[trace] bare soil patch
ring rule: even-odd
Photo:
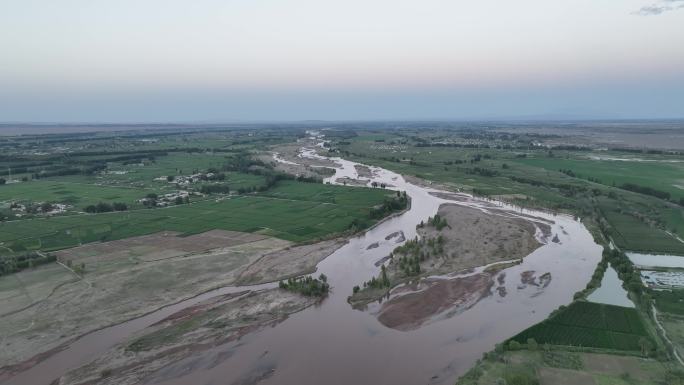
[[[305,274],[314,273],[316,265],[344,244],[344,240],[330,240],[312,244],[293,247],[289,247],[266,254],[241,272],[235,284],[243,285],[264,283],[276,280],[284,279]]]
[[[448,225],[440,231],[433,226],[427,225],[417,230],[422,237],[429,239],[441,236],[444,240],[445,258],[440,259],[439,272],[451,272],[466,268],[480,266],[506,260],[519,259],[528,255],[542,245],[535,237],[536,227],[545,228],[545,232],[550,232],[548,225],[535,223],[525,219],[496,213],[486,213],[479,209],[453,204],[443,204],[438,211],[438,215],[447,221]]]
[[[347,177],[342,177],[344,178],[337,178],[335,181],[336,183],[351,186],[362,186],[360,187],[367,186],[368,182],[367,180],[363,180],[355,179]]]
[[[354,166],[357,173],[360,178],[368,178],[368,179],[372,178],[372,174],[371,170],[368,166],[360,165],[359,166],[358,164]]]
[[[385,326],[403,331],[417,329],[436,315],[449,311],[451,316],[471,307],[484,297],[488,296],[494,283],[492,275],[485,273],[465,277],[452,279],[426,279],[420,282],[422,290],[396,296],[383,304],[378,314],[378,320]],[[402,290],[397,290],[394,294],[400,294]],[[409,288],[413,291],[418,288]]]
[[[60,261],[76,260],[87,263],[101,259],[119,258],[123,257],[138,258],[143,261],[151,261],[202,252],[223,247],[230,247],[246,243],[255,242],[269,237],[259,234],[220,230],[212,230],[203,233],[182,237],[180,233],[170,231],[100,243],[94,243],[55,252]]]
[[[259,159],[274,166],[278,170],[289,174],[310,177],[324,177],[334,175],[335,162],[325,159],[315,159],[300,157],[299,154],[303,146],[315,147],[317,143],[307,140],[301,140],[301,142],[285,144],[281,144],[270,148],[271,152],[259,154]],[[273,153],[277,153],[279,158],[285,162],[276,161],[273,157]]]
[[[582,355],[582,360],[585,370],[590,372],[618,376],[628,373],[630,377],[643,380],[648,380],[648,373],[641,368],[642,359],[635,357],[604,354],[591,354],[587,353]]]
[[[596,383],[593,377],[589,374],[584,372],[573,370],[557,368],[541,367],[538,372],[539,378],[541,385],[592,385]]]

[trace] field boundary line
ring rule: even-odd
[[[681,365],[684,366],[684,362],[679,355],[679,354],[676,347],[669,338],[664,328],[658,319],[657,315],[658,313],[656,307],[652,303],[652,310],[654,319],[656,324],[662,333],[665,340],[672,348],[674,356]]]

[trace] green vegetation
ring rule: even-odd
[[[389,289],[391,285],[387,273],[386,268],[383,264],[381,267],[381,271],[380,275],[376,278],[377,277],[372,277],[372,279],[368,281],[363,283],[363,288],[380,289]],[[355,286],[354,293],[359,292],[358,286]]]
[[[523,344],[531,338],[542,344],[546,344],[583,347],[589,347],[616,350],[639,351],[650,354],[654,346],[639,314],[635,309],[581,301],[577,301],[565,308],[561,309],[548,319],[514,336],[511,341]]]
[[[429,217],[427,221],[427,225],[435,227],[438,231],[440,231],[444,228],[449,226],[447,221],[446,218],[441,218],[439,214],[437,214],[433,217]],[[421,222],[418,226],[419,228],[424,227],[425,224],[421,221]]]
[[[649,291],[649,295],[654,299],[657,307],[660,311],[681,316],[684,316],[684,289],[675,289],[671,290],[653,290]]]
[[[10,221],[0,224],[0,240],[5,247],[17,252],[27,250],[55,250],[89,242],[119,239],[162,231],[177,231],[187,234],[197,233],[213,229],[219,229],[260,233],[297,242],[314,240],[350,230],[365,228],[376,222],[370,215],[372,208],[384,200],[388,192],[383,190],[285,181],[262,195],[245,195],[217,201],[208,200],[160,209],[105,213],[90,215],[78,215]]]
[[[301,294],[306,296],[321,297],[325,296],[328,294],[330,287],[327,282],[327,278],[323,273],[317,278],[313,278],[310,276],[298,277],[290,278],[286,281],[279,281],[279,288]]]
[[[684,172],[684,163],[672,162],[666,157],[645,154],[641,154],[636,157],[632,154],[628,156],[616,154],[614,158],[620,157],[627,160],[602,160],[600,156],[595,159],[587,159],[585,155],[578,154],[570,158],[526,157],[515,161],[519,163],[551,170],[558,170],[572,176],[611,186],[616,186],[629,190],[655,196],[662,199],[672,199],[679,203],[679,198],[684,198],[684,190],[677,187],[681,182],[681,176]]]
[[[117,202],[110,204],[104,202],[100,202],[96,205],[91,205],[86,207],[85,210],[88,213],[102,213],[116,211],[125,211],[129,209],[125,203]]]
[[[34,252],[28,252],[12,255],[8,255],[0,257],[0,276],[17,272],[28,268],[32,268],[44,264],[54,262],[57,257]]]
[[[569,352],[554,350],[552,346],[547,346],[539,351],[505,351],[499,346],[498,350],[488,353],[456,383],[462,385],[537,384],[548,385],[561,384],[634,385],[684,385],[684,372],[677,365],[650,359],[639,358],[631,356],[614,356],[603,354]]]
[[[684,169],[681,153],[660,151],[645,152],[622,149],[608,151],[570,145],[540,146],[533,143],[551,138],[541,134],[521,133],[462,128],[421,130],[406,128],[394,130],[374,130],[370,132],[359,132],[358,136],[332,141],[330,148],[348,158],[442,184],[453,190],[462,190],[476,195],[490,197],[524,207],[548,209],[570,213],[579,216],[596,237],[609,236],[621,248],[634,251],[667,253],[684,255],[684,243],[678,241],[674,235],[684,236],[684,211],[680,205],[684,193],[681,182]]]

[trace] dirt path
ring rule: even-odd
[[[652,303],[652,312],[656,325],[660,330],[665,340],[671,347],[674,355],[678,362],[684,367],[684,362],[680,356],[675,345],[672,342],[667,335],[665,328],[663,327],[658,318],[658,313],[656,307]]]

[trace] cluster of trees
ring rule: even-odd
[[[85,274],[86,270],[86,266],[84,262],[82,262],[79,264],[73,264],[73,260],[66,260],[65,265],[66,263],[66,266],[72,269],[76,274],[81,275]]]
[[[444,228],[448,226],[449,226],[447,221],[446,218],[441,217],[438,213],[433,217],[429,217],[427,221],[427,225],[435,227],[438,231],[440,231]],[[425,224],[422,220],[419,225],[416,227],[421,228],[425,226]],[[443,238],[440,236],[438,239],[442,242],[443,242]]]
[[[571,197],[579,193],[587,192],[587,187],[583,186],[562,183],[558,183],[546,182],[536,179],[523,177],[511,176],[510,179],[516,182],[520,183],[527,184],[537,187],[544,187],[555,188],[559,190],[561,194]]]
[[[630,292],[634,293],[641,300],[641,296],[645,293],[644,288],[639,271],[635,268],[633,264],[626,254],[616,249],[611,250],[604,250],[607,260],[617,272],[619,277],[623,282],[623,287]]]
[[[200,189],[200,192],[204,194],[228,194],[230,191],[229,185],[224,183],[225,184],[218,184],[202,185]]]
[[[654,154],[677,155],[682,155],[683,153],[679,151],[664,150],[650,149],[643,149],[627,148],[615,147],[609,149],[612,151],[624,152],[633,153],[641,153]]]
[[[75,167],[71,166],[64,166],[52,171],[48,171],[44,170],[32,174],[32,179],[38,179],[58,176],[77,175],[83,174],[84,175],[91,175],[96,174],[107,168],[106,163],[105,163],[88,166]]]
[[[559,173],[560,172],[571,177],[576,177],[576,175],[572,170],[568,169],[559,169]]]
[[[653,196],[665,200],[669,200],[671,196],[669,192],[662,191],[654,189],[650,187],[637,185],[632,183],[625,183],[620,186],[621,190],[622,189],[643,194]]]
[[[397,191],[395,196],[391,198],[384,199],[383,204],[375,207],[370,210],[369,217],[372,219],[376,219],[381,218],[393,212],[403,210],[408,206],[408,197],[405,191],[403,192]]]
[[[383,264],[381,267],[381,272],[377,278],[373,277],[368,281],[363,283],[363,287],[366,288],[377,289],[390,288],[391,284],[387,274],[386,268]],[[352,291],[355,293],[359,291],[359,287],[355,286]]]
[[[128,206],[124,203],[120,202],[115,202],[111,204],[104,202],[99,202],[98,204],[85,207],[85,211],[89,213],[101,213],[117,211],[124,211],[128,210]]]
[[[42,255],[35,252],[29,252],[24,254],[14,255],[8,255],[0,256],[0,276],[9,274],[40,265],[50,263],[55,261],[57,257],[50,255]]]
[[[143,201],[143,205],[148,208],[153,208],[158,206],[160,200],[158,195],[154,193],[148,193]],[[183,196],[177,196],[173,201],[174,205],[189,204],[190,202],[189,196],[181,197]],[[165,198],[162,198],[162,201],[167,202],[171,202]]]
[[[428,258],[421,252],[420,257],[414,256],[412,257],[402,256],[398,259],[398,263],[399,269],[403,272],[405,276],[412,276],[419,275],[421,272],[420,261]]]
[[[24,210],[27,214],[31,214],[46,213],[54,209],[55,205],[51,202],[47,202],[37,203],[29,202],[24,204]],[[10,206],[10,208],[16,208],[20,207],[20,203],[14,202]]]
[[[592,291],[600,286],[603,277],[608,266],[608,262],[610,250],[608,248],[604,248],[601,261],[598,264],[592,276],[592,277],[583,290],[579,291],[574,294],[574,299],[584,298]]]
[[[499,172],[495,170],[491,170],[486,168],[480,167],[473,167],[475,168],[466,169],[464,170],[466,174],[473,175],[479,175],[485,177],[494,177],[499,175]]]
[[[290,278],[286,281],[279,281],[279,288],[302,294],[306,296],[316,296],[321,297],[328,294],[330,287],[327,282],[327,278],[323,273],[317,278],[313,278],[310,276]]]

